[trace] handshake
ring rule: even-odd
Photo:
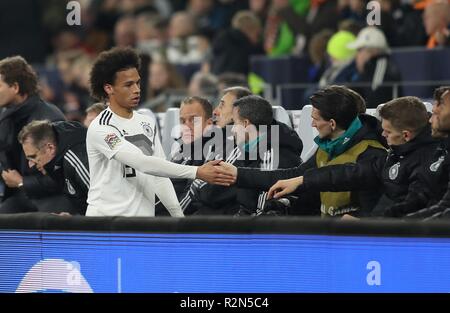
[[[237,169],[233,164],[227,163],[222,160],[213,160],[215,161],[210,161],[198,167],[196,177],[197,178],[212,184],[224,186],[229,186],[233,185],[236,181],[237,177]]]

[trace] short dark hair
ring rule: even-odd
[[[38,93],[38,81],[36,73],[23,57],[19,56],[12,56],[4,59],[0,61],[0,74],[5,82],[10,86],[17,83],[19,87],[19,94],[23,96],[24,95],[32,96]]]
[[[381,118],[389,121],[392,125],[392,126],[398,130],[408,130],[418,134],[428,123],[429,119],[429,115],[423,102],[417,97],[408,96],[395,99],[388,102],[382,106],[379,112]]]
[[[52,142],[52,143],[56,144],[56,137],[53,129],[52,124],[49,120],[36,120],[31,122],[22,128],[18,135],[18,139],[19,143],[23,144],[26,140],[31,139],[33,145],[39,148],[44,144],[48,142]]]
[[[236,101],[237,100],[254,94],[248,89],[249,88],[239,86],[235,86],[235,87],[226,88],[223,92],[223,94],[231,93],[232,94],[236,97]]]
[[[233,106],[239,108],[239,115],[241,118],[248,119],[252,124],[256,126],[265,125],[271,125],[273,119],[273,115],[272,106],[267,100],[259,96],[253,95],[249,95],[251,96],[246,96],[239,99],[234,102]]]
[[[135,67],[139,72],[140,66],[140,60],[138,55],[134,49],[128,48],[114,48],[110,50],[102,52],[98,57],[94,64],[90,74],[90,84],[92,96],[100,101],[104,101],[108,99],[108,96],[104,89],[104,84],[114,84],[118,72],[130,69]]]
[[[310,98],[312,106],[320,111],[320,116],[325,120],[335,120],[338,127],[344,130],[348,129],[351,124],[359,114],[361,109],[361,98],[357,97],[358,94],[354,91],[344,86],[338,86],[335,85],[326,87],[315,92]]]
[[[434,100],[440,103],[441,99],[442,96],[445,92],[450,91],[450,86],[442,86],[440,87],[435,89],[434,92],[433,96]]]
[[[203,110],[205,113],[205,117],[207,118],[211,118],[213,109],[211,104],[210,101],[205,98],[197,96],[192,96],[184,99],[181,104],[192,104],[196,102],[200,104],[202,106]]]

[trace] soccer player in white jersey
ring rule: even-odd
[[[87,136],[87,148],[90,172],[90,187],[88,195],[88,205],[86,216],[154,216],[155,193],[173,217],[183,217],[172,183],[167,177],[193,179],[198,178],[212,183],[227,184],[233,179],[216,166],[220,161],[213,161],[198,167],[175,164],[165,160],[165,156],[157,134],[154,120],[133,110],[139,104],[140,94],[139,58],[135,51],[129,48],[115,48],[100,54],[91,71],[91,89],[93,96],[100,100],[109,102],[109,107],[98,116],[90,125]]]

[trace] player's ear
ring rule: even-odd
[[[108,96],[112,95],[113,93],[113,89],[112,85],[108,84],[105,84],[103,88],[104,88],[104,90]]]

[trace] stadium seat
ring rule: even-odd
[[[170,156],[172,146],[176,139],[180,137],[179,114],[179,108],[169,108],[164,115],[162,133],[162,145],[167,158]]]
[[[288,111],[286,111],[283,107],[279,106],[274,106],[272,107],[273,111],[273,115],[275,120],[279,122],[281,122],[287,125],[292,128],[293,126]]]
[[[293,124],[298,123],[297,131],[303,143],[303,149],[301,157],[304,162],[310,155],[312,151],[314,152],[317,145],[314,143],[314,139],[318,134],[317,130],[311,126],[312,122],[312,116],[311,118],[312,109],[312,105],[305,105]]]

